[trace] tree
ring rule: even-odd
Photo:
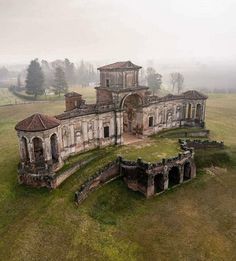
[[[67,82],[72,84],[75,83],[75,71],[74,64],[69,61],[69,59],[65,58],[64,62],[65,70],[65,74],[66,80]]]
[[[147,81],[148,85],[151,89],[154,95],[158,90],[160,90],[162,82],[162,74],[161,76],[158,72],[157,74],[155,70],[153,67],[148,67],[147,70]]]
[[[184,80],[184,76],[180,73],[178,73],[177,82],[177,88],[178,94],[182,91],[183,87]]]
[[[65,76],[65,73],[61,67],[56,67],[55,71],[55,75],[54,84],[53,86],[56,94],[58,94],[60,96],[61,93],[66,93],[68,91],[68,87]]]
[[[44,86],[43,88],[44,80],[44,76],[40,65],[37,58],[36,60],[32,60],[27,70],[26,85],[26,90],[28,94],[33,94],[35,97],[36,100],[37,96],[38,95],[42,95],[44,92]]]
[[[41,66],[44,76],[44,82],[45,88],[49,88],[53,85],[54,77],[54,71],[52,67],[51,69],[51,65],[45,60],[42,60],[41,62]]]
[[[176,84],[177,74],[176,73],[171,73],[170,76],[170,82],[172,86],[172,92],[176,91],[175,90],[175,86]]]
[[[82,85],[82,87],[87,86],[88,84],[88,71],[86,66],[83,60],[80,62],[80,66],[79,64],[77,75],[78,73],[78,83]]]
[[[173,72],[175,73],[171,73],[170,76],[170,80],[172,87],[172,91],[174,92],[176,88],[177,88],[178,95],[183,88],[184,78],[184,77],[181,73],[177,72]]]
[[[7,68],[3,67],[1,68],[0,69],[0,80],[8,80],[10,72],[9,74],[9,72]]]
[[[22,85],[21,80],[21,76],[22,75],[18,74],[17,79],[17,88],[19,88],[20,89]]]

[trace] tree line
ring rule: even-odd
[[[45,90],[49,89],[60,96],[62,93],[66,93],[68,90],[68,85],[79,84],[83,86],[88,86],[92,82],[97,82],[98,78],[98,75],[94,68],[92,64],[81,61],[79,65],[76,66],[66,58],[65,60],[57,60],[49,63],[45,60],[42,60],[41,63],[36,59],[32,60],[27,68],[25,84],[25,88],[27,93],[33,95],[37,98],[37,96],[45,93]],[[22,86],[21,75],[18,75],[17,80],[17,87],[20,89]]]
[[[145,79],[148,86],[151,90],[153,94],[154,95],[158,93],[160,91],[162,83],[162,75],[157,72],[156,71],[153,67],[148,67],[146,71],[146,74],[144,78]],[[172,88],[172,92],[175,93],[177,92],[178,94],[183,90],[184,84],[184,77],[181,73],[177,72],[172,72],[174,73],[170,73],[170,83]]]

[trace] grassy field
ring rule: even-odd
[[[27,95],[25,92],[22,92],[23,95],[30,97],[30,99],[26,99],[18,97],[8,90],[8,87],[0,87],[0,106],[4,105],[25,103],[34,102],[34,96]],[[94,88],[90,87],[71,86],[69,90],[70,91],[74,91],[79,93],[82,94],[87,103],[94,103],[96,95],[95,90]],[[62,93],[61,96],[55,95],[40,95],[37,97],[37,101],[64,101],[64,96]]]
[[[0,90],[0,106],[3,105],[10,104],[21,103],[22,101],[23,100],[19,98],[12,94],[8,89],[9,88],[5,88],[1,87]]]
[[[60,101],[43,105],[36,103],[0,108],[0,260],[122,260],[236,260],[235,249],[236,239],[236,197],[235,193],[236,181],[236,167],[231,164],[224,169],[216,168],[209,168],[207,172],[199,171],[196,179],[157,197],[147,200],[142,195],[128,190],[120,179],[109,184],[93,193],[79,208],[73,202],[74,193],[82,183],[100,167],[119,154],[131,159],[141,156],[148,161],[153,161],[177,153],[178,147],[175,139],[161,138],[146,139],[145,144],[136,144],[119,148],[111,147],[93,151],[88,153],[98,156],[96,160],[76,173],[57,189],[51,192],[45,189],[31,189],[17,184],[18,143],[14,127],[17,121],[34,112],[57,114],[64,110],[64,102]],[[207,111],[207,127],[211,129],[211,138],[219,140],[224,140],[234,161],[236,157],[236,95],[218,95],[209,97]],[[77,158],[87,156],[83,154]],[[91,99],[93,94],[89,92]]]

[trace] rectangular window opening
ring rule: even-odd
[[[104,128],[104,138],[108,138],[109,136],[109,127],[107,126],[105,127]]]
[[[149,117],[149,127],[153,127],[153,117]]]
[[[109,79],[106,79],[106,87],[110,87],[110,83]]]

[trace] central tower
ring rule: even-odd
[[[124,62],[118,62],[100,67],[98,69],[100,72],[100,86],[96,87],[97,93],[97,104],[115,104],[116,108],[118,108],[121,106],[122,100],[127,94],[136,93],[138,92],[142,97],[148,88],[148,87],[139,86],[139,71],[142,67],[134,64],[130,61],[126,61]]]

